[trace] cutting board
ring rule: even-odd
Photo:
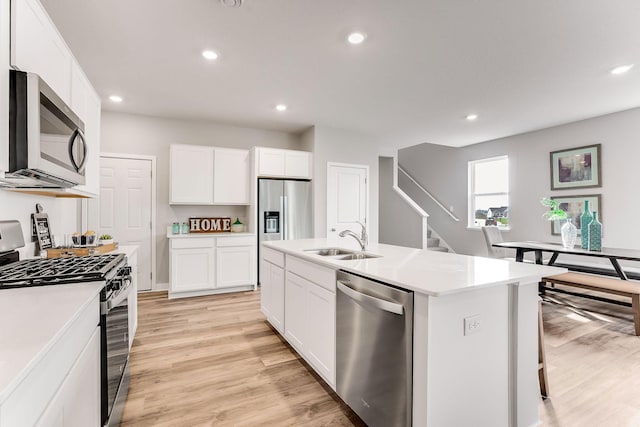
[[[114,241],[114,243],[103,245],[88,247],[60,248],[53,248],[47,249],[47,258],[56,258],[68,256],[85,256],[102,254],[110,252],[118,248],[118,243]]]

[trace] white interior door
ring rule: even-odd
[[[368,165],[346,165],[329,163],[327,173],[327,238],[338,238],[338,234],[347,228],[359,234],[361,228],[356,222],[367,225],[368,187]]]
[[[152,228],[151,216],[152,206],[151,178],[152,160],[106,157],[100,157],[100,194],[98,198],[88,200],[88,227],[94,230],[99,234],[109,234],[121,245],[138,245],[138,290],[151,290],[152,282],[151,278]]]

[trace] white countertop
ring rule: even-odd
[[[62,336],[82,311],[102,289],[104,283],[82,283],[53,286],[41,286],[0,290],[0,351],[0,405],[36,364]]]
[[[122,253],[126,255],[128,259],[129,258],[138,250],[139,246],[135,245],[126,245],[120,246],[119,244],[118,248],[111,252],[109,253]]]
[[[199,233],[177,234],[172,234],[170,229],[167,233],[167,238],[171,239],[190,238],[220,237],[240,237],[255,236],[255,233],[245,232],[228,232],[206,233]]]
[[[339,247],[349,249],[358,249],[357,243],[352,239],[342,239],[339,244],[327,239],[305,239],[301,240],[272,241],[263,243],[264,246],[277,250],[326,266],[359,274],[407,289],[433,296],[437,296],[479,289],[479,288],[517,282],[528,282],[535,281],[544,276],[562,273],[568,271],[562,268],[522,263],[483,257],[462,255],[381,244],[369,244],[366,252],[382,256],[383,257],[358,260],[337,260],[303,251],[303,250],[331,247]]]

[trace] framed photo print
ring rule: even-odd
[[[559,202],[560,209],[566,211],[568,216],[576,227],[580,237],[582,224],[580,223],[581,217],[584,212],[585,201],[589,201],[589,210],[598,212],[599,221],[602,221],[601,202],[601,195],[595,195],[558,196],[551,197],[551,199]],[[560,231],[563,221],[551,221],[552,235],[561,235]]]
[[[601,187],[601,144],[592,145],[565,150],[550,152],[551,190],[555,190],[581,188]]]

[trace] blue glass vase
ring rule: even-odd
[[[593,217],[589,209],[589,201],[585,199],[584,206],[584,212],[580,218],[581,240],[581,246],[584,250],[589,248],[589,225]]]
[[[589,231],[589,251],[602,251],[602,224],[598,221],[597,212],[593,211],[593,218],[588,227]]]

